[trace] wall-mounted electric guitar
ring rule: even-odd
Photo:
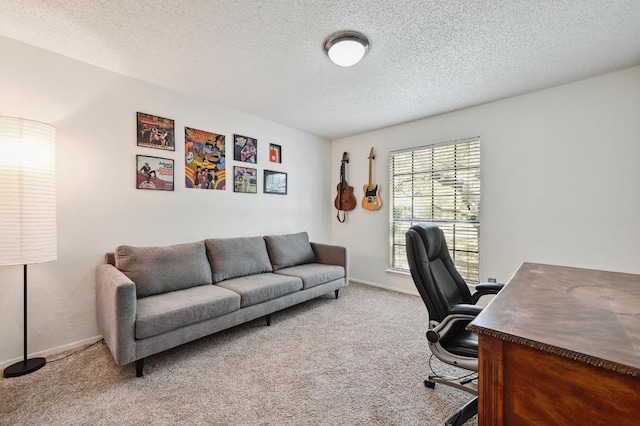
[[[345,178],[345,164],[349,162],[348,154],[344,151],[341,163],[340,176],[340,182],[337,186],[337,190],[338,194],[335,199],[334,204],[338,211],[337,216],[338,221],[342,223],[344,222],[346,217],[344,213],[342,219],[340,217],[340,211],[346,212],[352,210],[356,207],[357,201],[353,193],[353,187],[349,186]]]
[[[379,185],[374,185],[372,179],[372,162],[375,157],[374,152],[374,148],[372,147],[368,158],[369,160],[369,176],[368,185],[363,185],[364,196],[362,200],[362,207],[367,210],[376,210],[380,209],[381,205],[381,200],[379,194]]]

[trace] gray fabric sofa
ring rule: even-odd
[[[96,274],[96,289],[98,326],[118,366],[135,362],[137,376],[142,377],[144,358],[168,349],[263,316],[269,326],[272,313],[331,292],[337,297],[340,289],[348,284],[348,251],[343,247],[309,242],[308,234],[304,232],[295,234],[206,240],[199,242],[162,247],[141,247],[119,246],[114,253],[107,254],[106,263],[98,266]]]

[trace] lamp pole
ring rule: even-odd
[[[27,341],[28,337],[27,316],[27,264],[23,264],[23,288],[24,292],[23,301],[23,324],[24,328],[23,335],[24,340],[23,345],[24,351],[23,360],[11,365],[5,369],[3,375],[5,378],[16,377],[28,374],[42,368],[46,363],[46,358],[38,357],[28,359]]]

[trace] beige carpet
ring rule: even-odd
[[[133,365],[116,367],[106,345],[99,343],[57,362],[50,362],[63,355],[49,357],[49,362],[42,370],[23,377],[0,380],[0,425],[127,425],[147,424],[162,425],[188,424],[205,425],[442,425],[447,417],[471,398],[469,394],[441,385],[429,390],[422,384],[428,371],[429,350],[425,336],[427,312],[420,298],[353,283],[341,291],[339,300],[326,296],[274,314],[270,327],[257,320],[146,359],[144,378],[136,379]],[[435,361],[441,373],[455,373],[453,369]],[[477,424],[475,416],[468,424]]]

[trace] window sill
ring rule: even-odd
[[[410,272],[407,272],[394,269],[387,268],[386,270],[385,268],[385,272],[395,275],[401,276],[404,277],[409,277],[410,279],[411,275]]]

